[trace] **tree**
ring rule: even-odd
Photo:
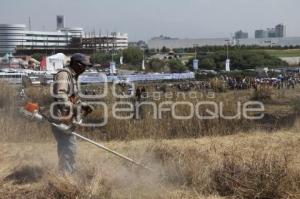
[[[149,71],[158,72],[162,72],[164,70],[165,62],[159,59],[155,58],[153,60],[152,58],[149,62],[149,68],[148,66]]]
[[[124,62],[129,64],[136,65],[141,65],[143,58],[143,51],[137,48],[131,47],[126,49],[123,52]]]
[[[239,70],[252,69],[256,67],[272,67],[288,65],[286,63],[278,58],[271,55],[262,50],[254,50],[242,49],[231,49],[229,54],[229,58],[231,62],[230,66],[232,70],[239,69]],[[200,68],[212,69],[219,70],[224,70],[225,66],[226,54],[226,50],[220,50],[206,54],[198,54],[197,57],[200,61]],[[189,67],[192,63],[192,60],[189,61]]]
[[[189,69],[184,65],[183,65],[181,61],[176,59],[173,59],[169,61],[168,64],[169,68],[171,72],[177,72],[181,73],[186,71],[187,70]]]
[[[170,51],[171,50],[166,47],[164,45],[161,50],[162,53],[169,53]]]
[[[104,64],[109,63],[112,59],[112,58],[111,54],[107,53],[95,53],[97,54],[92,55],[90,59],[91,63],[100,64]]]
[[[215,59],[209,58],[203,58],[205,59],[201,60],[200,64],[200,68],[208,69],[211,70],[215,69],[216,65],[215,61],[213,60]]]
[[[41,53],[34,53],[31,57],[36,60],[40,62],[45,55]]]

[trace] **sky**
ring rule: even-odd
[[[250,37],[254,37],[254,31],[257,29],[264,29],[273,27],[280,23],[284,23],[287,27],[287,36],[300,36],[300,14],[299,10],[300,6],[300,0],[1,0],[0,7],[0,24],[12,23],[19,24],[26,24],[28,28],[30,16],[32,30],[56,30],[56,15],[65,15],[65,26],[70,27],[83,27],[85,32],[92,32],[92,31],[105,33],[112,32],[124,32],[128,33],[130,41],[147,40],[155,36],[163,35],[180,38],[209,38],[228,37],[236,31],[241,30],[248,32]]]

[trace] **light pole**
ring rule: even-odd
[[[230,66],[229,51],[229,44],[230,40],[224,40],[227,42],[226,45],[226,50],[227,48],[226,52],[226,56],[225,69],[226,72],[230,72]]]
[[[197,49],[198,45],[196,44],[192,45],[194,46],[195,52],[193,63],[193,67],[194,71],[197,71],[199,67],[199,60],[197,58]]]
[[[144,72],[145,68],[145,48],[142,48],[143,52],[143,56],[142,65],[142,69]]]
[[[123,65],[123,49],[121,49],[120,63],[120,65]]]
[[[11,51],[8,56],[9,64],[9,68],[11,68],[11,64],[12,56]]]
[[[224,40],[227,42],[226,45],[227,48],[226,53],[226,59],[229,59],[229,44],[230,40]]]
[[[198,45],[196,44],[192,45],[194,46],[194,52],[195,50],[194,55],[195,53],[194,58],[195,59],[197,59],[197,49]]]

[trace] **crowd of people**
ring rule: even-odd
[[[207,80],[188,82],[182,83],[177,83],[162,85],[155,85],[156,91],[160,91],[165,92],[169,89],[175,89],[182,92],[194,90],[213,90],[217,87],[223,87],[224,90],[239,90],[252,89],[250,88],[257,89],[261,85],[272,87],[278,89],[294,89],[297,83],[300,82],[300,76],[296,73],[290,73],[288,74],[280,74],[276,77],[237,77],[221,76],[217,77]]]
[[[234,90],[248,89],[252,88],[257,89],[259,85],[263,85],[273,87],[279,89],[288,88],[286,89],[294,88],[298,81],[299,83],[299,78],[297,74],[289,74],[285,75],[281,74],[276,77],[267,77],[261,78],[257,77],[233,78],[226,78],[225,81],[229,89]]]

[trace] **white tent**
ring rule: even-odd
[[[60,69],[62,69],[66,63],[67,62],[67,58],[63,53],[60,53],[47,57],[46,62],[46,70],[49,71],[54,71]]]
[[[7,55],[6,53],[2,59],[3,62],[8,63],[11,58],[12,60],[13,56],[11,53],[7,53]]]
[[[112,62],[114,61],[110,62],[110,74],[117,74],[116,66],[116,62]]]

